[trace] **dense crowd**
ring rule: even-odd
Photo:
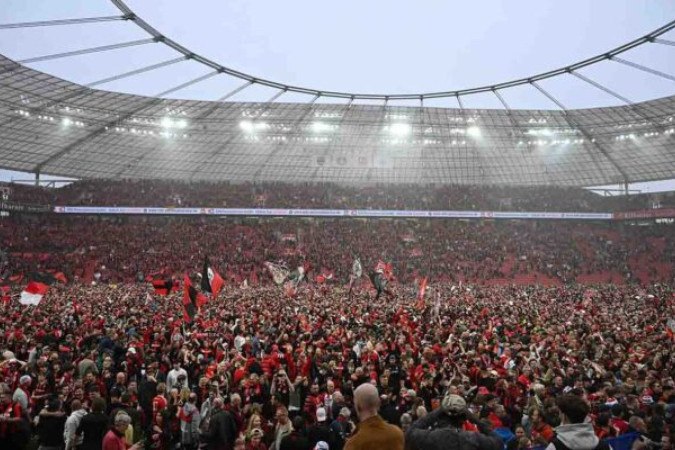
[[[130,180],[82,180],[57,189],[38,188],[14,184],[11,198],[18,202],[59,205],[126,206],[253,207],[357,209],[465,210],[542,211],[578,211],[605,212],[644,209],[675,204],[673,194],[615,196],[604,197],[581,188],[545,186],[530,187],[453,185],[390,185],[354,187],[332,184],[248,183],[239,184],[196,182],[190,183],[178,183],[174,181]]]
[[[372,292],[361,286],[351,299],[341,286],[322,290],[302,284],[296,298],[286,298],[277,287],[248,288],[226,287],[219,297],[206,302],[192,323],[184,322],[180,292],[166,297],[153,296],[148,285],[98,286],[69,285],[52,287],[38,307],[21,306],[15,299],[5,305],[0,321],[0,389],[3,414],[0,419],[0,449],[22,448],[31,441],[45,448],[150,448],[154,449],[195,448],[198,443],[214,449],[312,449],[401,448],[420,449],[500,448],[521,449],[553,443],[553,448],[595,448],[600,439],[637,433],[639,437],[633,448],[672,448],[675,402],[675,356],[669,319],[675,315],[675,292],[670,284],[636,287],[484,287],[431,283],[423,305],[415,299],[414,289],[394,286],[394,297],[374,300]],[[385,427],[384,420],[403,431]]]
[[[584,280],[596,274],[613,274],[613,282],[670,282],[674,276],[675,246],[670,225],[640,227],[627,225],[572,222],[516,222],[420,220],[376,220],[338,219],[248,220],[153,218],[70,218],[50,216],[17,216],[0,221],[0,249],[9,254],[15,271],[25,273],[50,269],[64,272],[68,279],[90,279],[95,272],[99,281],[112,283],[131,282],[160,271],[180,278],[185,271],[198,270],[205,256],[209,256],[213,264],[228,283],[239,285],[245,281],[250,285],[271,283],[263,268],[264,261],[284,261],[292,268],[308,262],[312,277],[324,272],[334,273],[337,282],[346,283],[355,256],[370,268],[379,259],[392,262],[398,282],[411,283],[423,275],[440,282],[511,283],[524,276],[533,277],[529,283],[562,284]],[[84,276],[89,264],[91,271],[88,278]]]

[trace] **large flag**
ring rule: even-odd
[[[349,281],[349,296],[351,300],[352,289],[353,291],[354,284],[357,280],[361,278],[363,269],[359,258],[355,258],[353,262],[350,276]]]
[[[155,278],[157,279],[153,279],[151,283],[153,287],[156,294],[165,296],[170,294],[174,285],[174,283],[172,279]]]
[[[212,269],[210,265],[208,257],[206,257],[204,263],[202,274],[201,284],[202,292],[206,292],[211,293],[215,299],[225,283],[219,273]]]
[[[268,261],[263,263],[263,265],[269,272],[274,282],[278,285],[282,285],[289,275],[289,270],[281,265],[273,263]]]
[[[200,307],[207,301],[204,295],[196,290],[192,284],[190,278],[186,275],[184,278],[184,284],[183,288],[184,292],[183,297],[183,315],[186,322],[190,323],[197,314]]]
[[[425,295],[427,287],[428,277],[423,277],[420,281],[418,288],[417,301],[417,308],[419,309],[423,309],[425,305]]]
[[[356,258],[353,263],[352,266],[351,275],[353,279],[359,279],[362,275],[362,266],[360,261],[359,258]]]
[[[53,274],[49,273],[34,272],[30,274],[29,279],[32,281],[40,283],[47,285],[52,285],[57,282],[57,278]]]
[[[381,274],[383,274],[385,278],[390,279],[392,278],[393,274],[393,265],[390,263],[386,263],[379,259],[375,267],[375,272]]]
[[[38,305],[42,299],[49,289],[48,285],[38,281],[30,281],[26,287],[22,292],[19,302],[23,305]]]

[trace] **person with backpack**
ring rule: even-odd
[[[606,442],[602,441],[596,436],[595,431],[591,422],[587,422],[586,419],[590,411],[590,407],[581,397],[570,394],[566,394],[559,397],[556,402],[561,414],[561,425],[555,428],[555,436],[545,450],[611,450],[611,448]]]

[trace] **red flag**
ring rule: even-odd
[[[58,281],[64,284],[66,284],[68,283],[68,279],[67,278],[63,272],[58,272],[54,274],[54,278]]]
[[[428,278],[429,277],[423,277],[420,281],[417,298],[418,302],[417,303],[417,308],[419,309],[423,309],[425,305],[425,300],[424,298],[427,286]]]
[[[217,297],[224,284],[224,280],[219,273],[214,270],[210,265],[208,257],[205,258],[204,265],[202,273],[202,278],[201,282],[202,292],[206,292],[211,293],[214,298]]]
[[[24,290],[22,291],[20,301],[21,305],[38,305],[43,297],[47,292],[49,288],[46,284],[40,282],[34,281],[30,281]]]

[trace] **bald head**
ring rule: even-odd
[[[365,420],[373,416],[377,415],[380,404],[380,400],[378,391],[376,387],[369,383],[364,383],[357,388],[354,392],[354,401],[357,413],[361,421]]]

